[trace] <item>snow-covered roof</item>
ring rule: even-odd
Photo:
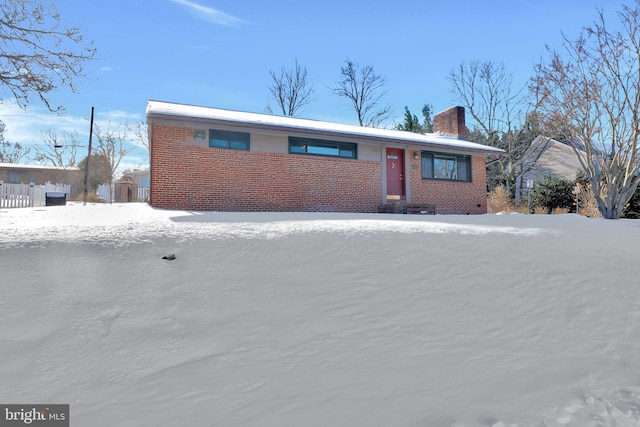
[[[315,120],[238,111],[150,100],[147,105],[147,117],[160,116],[170,116],[188,118],[205,119],[261,126],[293,129],[303,131],[312,131],[330,134],[391,141],[408,145],[424,145],[434,148],[476,152],[486,154],[501,154],[506,152],[500,149],[468,141],[457,139],[456,137],[433,133],[421,134],[404,131],[367,127]]]
[[[26,164],[8,163],[0,163],[0,168],[7,169],[26,169],[49,170],[64,170],[75,171],[79,170],[78,168],[70,167],[53,166],[39,165]]]
[[[146,169],[128,170],[124,171],[121,175],[128,176],[140,176],[149,175],[150,173],[150,169],[148,168],[144,168]]]

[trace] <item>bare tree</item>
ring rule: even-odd
[[[54,129],[50,129],[41,132],[41,137],[43,145],[35,148],[36,154],[34,158],[39,164],[70,168],[76,166],[76,158],[77,152],[80,142],[77,131],[65,131],[59,132]]]
[[[308,74],[306,68],[300,65],[296,59],[294,68],[288,69],[282,67],[279,76],[272,71],[269,72],[273,82],[269,88],[270,94],[277,104],[283,115],[288,116],[296,116],[303,107],[311,102],[314,90],[308,79]],[[271,112],[271,106],[266,107]]]
[[[94,58],[96,50],[92,43],[85,43],[82,35],[77,27],[63,25],[59,14],[53,2],[49,4],[39,0],[6,0],[0,3],[0,86],[14,97],[18,104],[23,108],[27,106],[31,97],[35,95],[52,111],[61,111],[63,107],[53,105],[49,94],[65,86],[76,92],[75,79],[84,76],[83,69],[85,63]]]
[[[489,61],[480,62],[476,60],[468,64],[461,63],[457,69],[450,71],[448,79],[452,85],[452,93],[474,120],[475,127],[470,134],[474,140],[508,151],[508,156],[489,159],[489,183],[491,188],[504,184],[511,193],[515,194],[517,200],[519,193],[518,189],[521,185],[521,177],[534,166],[536,159],[544,150],[531,150],[530,146],[540,129],[541,124],[535,112],[528,112],[530,104],[524,87],[518,90],[513,89],[513,78],[504,65]]]
[[[112,185],[115,179],[116,173],[120,166],[122,159],[133,150],[133,147],[125,147],[128,140],[128,126],[122,123],[114,124],[110,120],[104,129],[100,124],[94,123],[93,134],[95,141],[97,154],[103,156],[107,162],[108,166],[108,184],[110,188],[110,199],[113,199],[112,189]]]
[[[384,89],[386,82],[385,78],[376,74],[372,66],[368,65],[363,67],[347,58],[345,67],[341,67],[341,79],[334,88],[334,93],[339,96],[346,98],[351,102],[353,108],[357,115],[358,121],[361,126],[374,127],[380,126],[389,116],[391,108],[387,105],[381,106],[382,97],[385,95]]]
[[[140,121],[131,126],[130,127],[132,131],[133,135],[133,143],[140,146],[144,147],[147,151],[147,155],[150,156],[150,150],[148,136],[148,126],[144,121]]]
[[[585,171],[602,217],[611,219],[619,218],[626,204],[634,193],[639,183],[640,156],[638,150],[640,131],[640,0],[635,0],[635,7],[625,6],[616,14],[619,20],[618,30],[609,30],[602,9],[593,24],[587,26],[576,40],[571,40],[563,35],[563,55],[549,48],[550,62],[538,64],[531,88],[538,97],[539,111],[545,115],[547,121],[564,140],[571,145]]]
[[[133,133],[136,141],[142,146],[149,151],[148,130],[148,126],[144,121],[140,121],[133,125]]]
[[[513,76],[507,72],[504,64],[497,64],[492,61],[481,62],[477,60],[469,64],[461,63],[456,70],[451,70],[448,78],[452,85],[452,92],[459,102],[461,102],[483,132],[493,139],[497,139],[501,133],[507,132],[515,127],[515,121],[521,118],[518,108],[520,105],[519,92],[513,92]]]
[[[5,126],[4,122],[0,120],[0,163],[19,163],[23,159],[28,156],[30,152],[30,148],[22,145],[18,143],[11,143],[5,139],[6,126]]]

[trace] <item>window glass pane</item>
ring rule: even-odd
[[[434,178],[433,167],[433,156],[430,154],[426,153],[422,153],[422,177],[425,178]]]
[[[471,157],[464,155],[451,155],[426,152],[422,152],[422,179],[437,179],[459,181],[471,182]]]
[[[302,154],[306,153],[306,146],[303,144],[298,143],[294,143],[292,142],[290,146],[290,152],[293,153],[302,153]]]
[[[332,156],[339,156],[339,150],[337,146],[336,147],[317,145],[311,145],[311,144],[307,146],[307,154],[314,154]]]
[[[236,149],[243,150],[249,150],[249,144],[250,138],[248,133],[225,131],[210,129],[209,134],[209,146],[211,147]]]
[[[463,181],[470,181],[470,161],[469,157],[458,157],[458,180]]]
[[[353,158],[355,158],[355,152],[354,150],[349,148],[341,147],[340,150],[340,157]]]
[[[442,179],[455,180],[457,179],[457,163],[456,158],[440,156],[434,156],[434,178]]]
[[[453,158],[455,159],[447,159],[447,177],[450,179],[457,179],[457,159]]]
[[[351,143],[345,143],[330,141],[318,140],[303,138],[290,137],[289,142],[289,152],[297,154],[305,154],[349,158],[357,159],[357,154],[356,150],[357,144]]]
[[[230,144],[230,148],[234,149],[247,150],[248,148],[248,142],[247,138],[244,137],[244,135],[231,135]]]
[[[216,147],[227,148],[228,146],[228,142],[226,139],[222,139],[218,137],[213,139],[213,136],[210,140],[209,145],[211,147]]]

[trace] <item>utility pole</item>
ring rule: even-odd
[[[90,165],[91,161],[92,141],[93,128],[94,116],[94,108],[92,105],[91,109],[90,130],[88,148],[88,155],[86,163],[85,174],[85,184],[83,201],[83,205],[86,206],[90,184]]]

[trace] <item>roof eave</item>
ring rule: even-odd
[[[188,120],[196,123],[218,124],[230,127],[284,133],[296,133],[319,137],[335,137],[379,144],[392,144],[416,149],[477,155],[501,155],[507,153],[503,150],[454,137],[438,135],[433,136],[443,141],[429,140],[429,135],[398,131],[398,135],[372,135],[366,132],[357,132],[361,130],[358,126],[292,118],[283,118],[297,121],[297,124],[293,125],[274,123],[266,123],[257,119],[268,116],[256,113],[242,113],[252,116],[256,116],[256,120],[246,120],[224,117],[215,117],[205,114],[204,111],[218,111],[219,109],[204,107],[193,107],[204,113],[190,115],[173,111],[157,111],[147,108],[147,120],[160,119]],[[325,124],[332,124],[340,128],[321,128]],[[149,101],[158,104],[177,105],[158,101]],[[414,135],[420,138],[410,138]]]

